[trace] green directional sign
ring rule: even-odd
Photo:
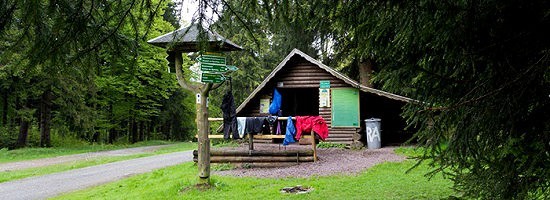
[[[206,83],[222,83],[225,79],[225,77],[221,74],[206,73],[202,73],[201,76],[201,82]]]
[[[206,55],[202,55],[198,57],[197,56],[197,61],[198,61],[205,64],[224,65],[226,65],[226,58],[223,56]]]
[[[228,68],[224,65],[212,64],[206,63],[202,63],[201,61],[200,65],[201,71],[210,72],[224,72],[228,71]]]
[[[226,66],[229,71],[238,71],[236,70],[240,69],[235,66],[231,65],[228,65]]]

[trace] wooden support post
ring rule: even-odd
[[[210,180],[210,141],[208,136],[209,134],[209,126],[208,115],[207,100],[208,94],[212,84],[209,83],[205,85],[199,96],[197,96],[196,109],[197,124],[198,134],[198,153],[199,151],[198,160],[199,180],[199,184],[209,184]]]
[[[311,132],[311,138],[312,142],[311,140],[313,150],[313,154],[314,162],[316,162],[318,160],[317,155],[316,149],[315,134],[313,130]]]
[[[251,133],[248,134],[249,140],[249,149],[250,151],[254,150],[253,138],[253,134]]]
[[[174,53],[176,75],[178,83],[182,88],[193,92],[197,95],[196,98],[196,116],[198,147],[198,152],[199,152],[197,165],[199,173],[199,184],[210,184],[210,141],[208,136],[209,134],[208,107],[207,109],[207,98],[212,87],[212,83],[202,84],[193,84],[187,81],[186,82],[182,68],[183,60],[182,56],[182,52],[177,51],[172,53]]]

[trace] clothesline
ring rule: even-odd
[[[280,121],[286,120],[288,125],[286,131],[283,145],[296,142],[294,138],[298,140],[302,137],[302,133],[311,133],[311,145],[312,143],[314,161],[317,160],[315,133],[319,135],[320,139],[325,140],[328,136],[328,128],[324,120],[321,116],[299,116],[295,117],[276,117]],[[249,142],[249,150],[254,151],[253,133],[260,133],[266,126],[266,122],[267,120],[270,124],[269,128],[271,129],[274,122],[272,117],[237,117],[236,127],[232,128],[233,138],[243,138],[245,133],[248,134]],[[223,118],[208,118],[209,121],[223,121]],[[229,132],[225,132],[226,127],[224,127],[224,138],[229,139]],[[280,131],[280,122],[277,126],[277,135]],[[297,120],[294,128],[293,120]],[[234,134],[238,132],[238,135]]]
[[[208,121],[223,121],[223,118],[208,118]],[[286,120],[289,118],[287,117],[278,117],[277,120],[282,121]],[[293,120],[297,119],[295,118],[297,117],[292,117]]]

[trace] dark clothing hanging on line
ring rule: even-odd
[[[275,122],[276,122],[278,117],[276,116],[270,116],[266,118],[268,119],[267,120],[270,126],[273,126]]]
[[[246,120],[246,125],[245,132],[246,134],[253,133],[260,133],[264,130],[266,122],[266,117],[247,117]]]
[[[276,116],[268,116],[266,119],[269,125],[269,130],[270,134],[272,134],[276,132],[277,124],[275,123],[279,121],[277,119],[278,117]]]
[[[239,139],[239,133],[238,135],[237,125],[236,110],[234,102],[234,98],[230,89],[223,97],[222,103],[220,107],[223,113],[223,125],[224,139],[229,139],[231,134],[233,139]]]

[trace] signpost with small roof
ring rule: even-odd
[[[193,83],[186,79],[182,70],[182,64],[183,62],[182,53],[187,52],[204,52],[209,51],[218,52],[222,52],[242,50],[241,47],[226,39],[214,31],[206,29],[201,25],[193,24],[187,27],[171,32],[148,41],[148,43],[157,46],[162,47],[167,49],[169,65],[175,68],[178,83],[182,88],[192,91],[196,94],[196,117],[198,140],[198,158],[199,184],[209,184],[210,176],[210,142],[208,136],[209,124],[208,119],[207,98],[211,89],[217,87],[213,84],[220,84],[226,80],[224,73],[232,71],[238,70],[237,66],[226,65],[226,57],[218,55],[200,55],[197,59],[200,65],[200,83]],[[198,38],[207,38],[201,40]]]

